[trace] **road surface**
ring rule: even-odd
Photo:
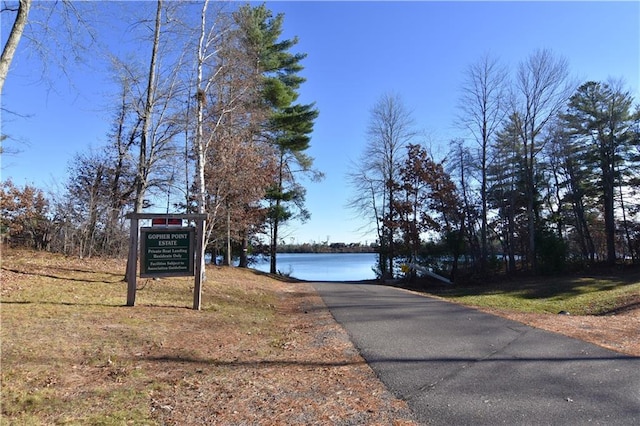
[[[535,328],[468,308],[400,289],[372,284],[313,283],[337,321],[346,329],[357,348],[385,385],[398,397],[406,401],[421,423],[439,425],[494,425],[499,424],[524,425],[640,425],[640,358],[617,353],[585,342]]]

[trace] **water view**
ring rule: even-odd
[[[315,281],[352,281],[374,279],[376,278],[373,268],[376,262],[376,253],[279,253],[277,257],[277,270],[281,273],[300,279]],[[269,272],[269,259],[251,266],[257,270]]]

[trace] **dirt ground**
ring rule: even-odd
[[[174,391],[162,391],[157,404],[156,418],[163,424],[180,425],[213,424],[228,425],[283,425],[304,424],[327,425],[389,425],[400,426],[417,425],[406,403],[394,397],[377,378],[351,343],[347,334],[335,321],[311,286],[303,283],[277,283],[273,289],[281,295],[277,309],[282,319],[281,326],[286,328],[287,339],[278,343],[278,350],[266,356],[259,348],[263,347],[263,337],[259,333],[242,335],[240,340],[230,335],[209,352],[209,356],[222,361],[225,368],[225,376],[212,383],[208,380],[197,381],[191,386],[177,386]],[[185,340],[182,345],[194,344]]]

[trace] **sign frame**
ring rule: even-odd
[[[129,248],[125,278],[127,282],[127,297],[126,306],[134,306],[136,297],[137,285],[137,274],[139,255],[139,240],[140,232],[139,221],[150,219],[163,219],[164,223],[168,223],[173,219],[177,219],[191,221],[195,222],[195,240],[194,257],[194,277],[193,310],[201,310],[202,283],[205,277],[205,263],[203,255],[205,244],[205,234],[207,215],[206,213],[194,214],[172,214],[150,213],[137,213],[133,212],[126,215],[130,222],[130,229]],[[165,229],[170,228],[166,226],[161,227]]]
[[[195,242],[195,227],[162,228],[158,227],[141,227],[140,232],[140,278],[195,276],[194,260]],[[150,271],[152,266],[157,266],[158,271]],[[159,265],[150,265],[154,261]],[[185,244],[180,240],[187,240]],[[159,245],[153,244],[154,240]]]

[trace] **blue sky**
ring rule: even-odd
[[[308,80],[301,88],[300,102],[315,102],[320,114],[315,126],[309,153],[327,177],[320,183],[307,183],[307,206],[313,216],[308,223],[291,225],[286,232],[287,241],[371,242],[374,236],[358,230],[367,223],[345,207],[352,191],[345,179],[351,163],[359,158],[366,142],[366,130],[372,106],[385,93],[397,93],[412,113],[418,130],[422,130],[434,153],[444,153],[449,140],[463,135],[454,125],[465,68],[488,51],[512,70],[536,49],[547,48],[567,59],[573,76],[579,81],[624,78],[636,101],[640,103],[640,2],[281,2],[266,2],[274,13],[284,13],[284,38],[298,36],[299,42],[295,50],[307,53],[302,74]],[[16,184],[33,184],[46,190],[64,182],[67,164],[75,153],[103,144],[109,125],[109,79],[106,70],[81,68],[68,70],[73,86],[59,74],[53,73],[52,84],[42,81],[35,57],[20,48],[4,88],[2,107],[22,115],[2,114],[2,131],[21,141],[19,154],[2,157],[2,179],[12,178]],[[100,34],[110,34],[106,23]]]

